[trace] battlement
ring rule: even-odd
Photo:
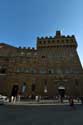
[[[55,39],[60,38],[75,38],[75,36],[73,35],[70,36],[70,35],[65,36],[67,35],[61,35],[61,32],[60,31],[56,31],[56,33],[54,37],[50,36],[41,37],[37,37],[37,40],[42,40],[49,39],[53,39],[57,38]]]
[[[55,47],[60,46],[58,47],[66,45],[67,46],[72,46],[77,47],[77,43],[74,35],[70,36],[69,35],[65,36],[66,35],[61,35],[61,32],[60,31],[56,31],[56,34],[53,38],[52,36],[48,37],[47,36],[45,37],[39,37],[41,38],[37,37],[37,48],[40,48],[45,47],[43,48],[50,47]]]
[[[29,47],[28,48],[19,46],[17,49],[24,50],[29,50],[32,51],[37,49],[33,47],[31,47],[33,48]]]

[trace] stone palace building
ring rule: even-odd
[[[62,35],[60,31],[56,31],[56,35],[53,37],[45,37],[37,38],[37,43],[36,48],[32,48],[28,47],[29,48],[24,47],[24,48],[19,47],[19,48],[3,43],[0,43],[0,93],[8,95],[10,95],[12,87],[12,86],[17,84],[19,87],[20,92],[23,85],[27,86],[26,87],[26,94],[27,96],[34,95],[39,95],[43,96],[46,95],[52,97],[50,96],[55,96],[59,94],[59,90],[61,89],[65,91],[65,95],[72,95],[79,96],[83,95],[83,71],[82,67],[77,51],[77,43],[76,39],[74,35],[70,36],[69,35],[67,36]]]

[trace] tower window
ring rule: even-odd
[[[40,44],[43,42],[39,41]]]
[[[44,45],[46,42],[47,41],[43,41]]]
[[[54,70],[53,69],[49,69],[48,72],[49,74],[53,74],[54,72]]]
[[[42,58],[45,58],[45,56],[42,56]]]
[[[60,40],[57,40],[57,42],[60,42]]]
[[[52,40],[52,44],[53,43],[56,41]]]
[[[6,72],[6,68],[0,68],[0,73],[5,74]]]

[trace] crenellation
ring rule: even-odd
[[[51,37],[50,35],[49,39],[53,39],[52,35]]]
[[[71,36],[69,35],[67,35],[67,38],[71,38]]]
[[[32,48],[29,47],[26,49],[30,50]]]
[[[26,49],[26,47],[23,47],[23,49]]]
[[[58,46],[60,47],[61,46],[65,46],[63,45],[69,46],[73,45],[73,46],[77,47],[76,40],[75,42],[75,37],[74,36],[66,35],[68,36],[64,36],[62,35],[61,37],[61,33],[62,32],[58,31],[57,30],[56,35],[55,37],[47,37],[46,35],[45,39],[43,36],[43,39],[39,39],[39,41],[37,38],[37,48],[40,49],[44,47],[45,48],[47,48],[49,45],[50,48],[56,46],[54,47]],[[57,36],[57,37],[56,38],[56,36]]]
[[[42,40],[46,38],[42,37],[40,39]]]
[[[34,46],[33,48],[32,46],[32,50],[35,50]]]
[[[62,35],[62,38],[66,38],[66,36],[64,35]]]
[[[21,49],[21,46],[17,47],[20,49]]]
[[[70,38],[75,39],[75,36],[73,35],[70,36],[72,37]]]
[[[43,39],[48,39],[48,36],[47,36]]]

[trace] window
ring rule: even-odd
[[[50,43],[50,40],[48,40],[48,43]]]
[[[21,68],[21,72],[25,72],[26,69],[23,67]]]
[[[54,59],[54,58],[56,54],[54,53],[48,53],[48,58],[50,59]]]
[[[64,40],[61,41],[64,42]]]
[[[33,74],[37,72],[36,71],[35,69],[31,69],[33,70],[31,71]]]
[[[59,74],[63,74],[61,69],[57,69],[57,73]]]
[[[43,41],[44,45],[46,42],[47,41]]]
[[[37,56],[37,52],[34,52],[34,56]]]
[[[51,74],[51,70],[47,71],[50,73],[48,74]]]
[[[66,40],[67,44],[69,41],[67,38]]]
[[[52,44],[53,43],[56,41],[52,40]]]
[[[1,74],[5,74],[6,72],[6,68],[1,66],[0,67],[0,72]]]
[[[18,67],[17,69],[16,67],[16,72],[25,72],[27,70],[23,67]]]
[[[73,71],[70,69],[66,69],[65,72],[67,74],[69,74]]]
[[[42,56],[42,58],[45,58],[45,56]]]
[[[31,89],[33,93],[34,92],[36,88],[36,85],[34,83],[31,85]]]
[[[40,44],[43,42],[39,41]]]
[[[54,72],[54,70],[53,69],[49,69],[48,72],[49,74],[53,74]]]
[[[27,56],[31,56],[31,53],[29,52],[28,51]]]
[[[43,74],[47,73],[46,72],[46,70],[44,69],[40,69],[40,73]]]
[[[57,40],[57,42],[60,42],[60,40]]]
[[[24,52],[21,52],[22,57],[24,54]]]
[[[79,83],[77,79],[75,79],[75,85],[78,86],[79,86]]]
[[[30,72],[29,68],[26,68],[26,72],[29,73]]]
[[[17,67],[16,72],[20,72],[20,68],[18,68]]]

